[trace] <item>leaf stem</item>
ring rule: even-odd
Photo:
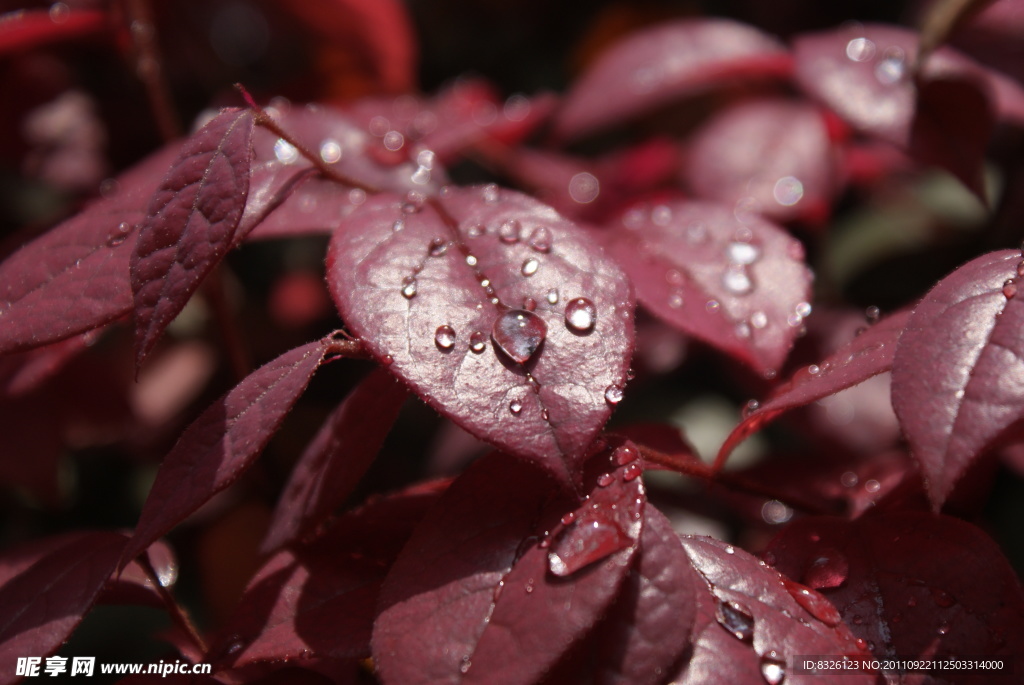
[[[224,349],[230,363],[235,380],[239,382],[252,372],[252,361],[235,317],[228,302],[224,286],[226,275],[222,265],[218,265],[203,284],[203,292],[212,310]]]
[[[209,649],[202,636],[180,604],[176,601],[169,591],[160,581],[159,575],[155,570],[149,558],[147,551],[137,557],[136,561],[152,581],[156,590],[173,622],[189,637],[200,652],[205,654]]]
[[[166,143],[182,136],[183,129],[173,107],[173,100],[163,72],[152,9],[148,0],[125,0],[124,4],[126,17],[134,49],[135,67],[136,74],[144,86],[161,136]]]

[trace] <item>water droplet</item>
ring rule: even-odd
[[[754,399],[750,399],[744,406],[741,414],[744,419],[748,417],[755,412],[760,408],[760,404],[758,400]]]
[[[559,299],[559,294],[557,289],[550,289],[546,295],[546,299],[549,304],[554,305],[558,303]]]
[[[896,83],[903,78],[905,70],[904,53],[901,48],[894,46],[886,49],[884,58],[875,65],[874,73],[877,80],[884,85],[891,85]]]
[[[467,254],[465,258],[466,264],[471,267],[475,267],[478,263],[477,257],[471,254]]]
[[[947,635],[950,629],[950,625],[943,622],[937,629],[937,633],[942,636]]]
[[[600,474],[596,480],[598,487],[606,487],[614,482],[614,476],[609,473]]]
[[[754,630],[754,617],[743,605],[733,601],[719,600],[716,610],[716,619],[720,625],[736,638],[744,642],[752,642]]]
[[[508,310],[498,317],[492,329],[492,339],[505,354],[514,361],[522,364],[529,360],[545,340],[547,328],[546,324],[537,314],[524,310]]]
[[[410,276],[405,278],[402,283],[401,294],[407,299],[411,299],[417,294],[417,284],[415,278]]]
[[[553,542],[548,555],[548,567],[552,574],[562,577],[569,575],[633,544],[633,540],[616,520],[595,504],[593,508],[587,510],[558,534]]]
[[[527,582],[524,587],[524,589],[527,594],[531,594],[535,588],[534,582],[535,583],[534,579],[530,578]]]
[[[736,325],[734,330],[737,337],[743,339],[750,338],[751,334],[751,329],[748,323],[744,322],[741,322]]]
[[[763,505],[761,511],[762,518],[767,524],[776,525],[789,521],[793,515],[793,510],[779,500],[768,500]]]
[[[840,481],[843,486],[847,488],[855,487],[859,482],[859,478],[857,474],[851,471],[845,471],[840,477]]]
[[[382,116],[378,115],[371,119],[368,125],[368,130],[372,135],[380,137],[385,135],[390,129],[390,123],[388,119]]]
[[[358,206],[365,202],[366,198],[366,192],[358,187],[353,189],[348,192],[348,199],[350,203],[355,206]]]
[[[441,238],[434,238],[431,242],[429,250],[430,256],[435,257],[441,256],[445,254],[449,246],[448,242]]]
[[[476,238],[481,236],[486,232],[486,228],[481,224],[471,224],[466,230],[467,235],[471,238]]]
[[[840,613],[825,597],[818,592],[799,583],[783,578],[783,583],[789,593],[809,614],[829,627],[835,627],[842,619]]]
[[[757,261],[761,255],[761,249],[756,245],[749,242],[730,242],[726,249],[727,258],[730,263],[738,265],[748,265]]]
[[[634,462],[626,466],[623,472],[622,477],[625,482],[631,482],[642,475],[643,469],[639,463]]]
[[[474,331],[470,336],[469,343],[471,351],[478,354],[483,352],[486,347],[486,342],[484,334],[479,331]]]
[[[48,8],[48,15],[51,21],[56,24],[63,23],[69,18],[70,12],[69,6],[63,2],[55,2]]]
[[[562,516],[560,520],[563,526],[567,526],[571,524],[575,520],[577,515],[575,511],[571,511]]]
[[[522,263],[521,270],[522,275],[528,277],[534,275],[537,271],[539,267],[539,261],[533,258],[529,258]]]
[[[608,386],[605,390],[604,396],[607,402],[613,406],[618,404],[624,398],[624,390],[622,386],[615,384]]]
[[[766,313],[762,311],[757,311],[750,315],[749,324],[756,329],[762,329],[766,327],[768,323],[768,319]]]
[[[500,197],[500,188],[495,184],[488,184],[482,189],[482,193],[484,201],[489,204],[496,203]]]
[[[1018,291],[1018,287],[1015,279],[1011,278],[1006,280],[1003,285],[1002,292],[1007,299],[1012,299],[1016,295]]]
[[[450,325],[445,324],[440,326],[436,329],[434,338],[436,346],[440,349],[445,351],[450,350],[454,347],[456,339],[456,334],[454,330]]]
[[[462,658],[462,661],[459,668],[460,672],[464,674],[470,670],[472,663],[469,657],[467,656]]]
[[[753,288],[753,282],[743,268],[731,267],[727,269],[722,278],[722,283],[726,290],[735,295],[742,295],[750,293]]]
[[[523,406],[522,402],[517,399],[510,401],[509,407],[510,411],[513,415],[518,415],[522,412]]]
[[[707,239],[708,232],[706,225],[700,222],[695,222],[687,226],[686,231],[686,238],[689,243],[694,244],[703,244]]]
[[[877,493],[881,487],[880,482],[874,479],[869,479],[864,485],[865,490],[869,493]]]
[[[804,195],[804,187],[801,181],[797,178],[793,176],[785,176],[777,180],[773,188],[773,197],[778,204],[787,207],[795,205],[801,200]]]
[[[807,302],[801,302],[796,305],[794,310],[795,314],[802,318],[805,318],[811,314],[812,310],[812,306]]]
[[[873,58],[875,53],[875,43],[866,37],[859,37],[851,40],[847,43],[846,50],[846,57],[852,61],[859,62],[864,62]]]
[[[880,316],[880,311],[879,307],[873,305],[865,308],[865,315],[866,321],[870,324],[875,324],[879,320]]]
[[[760,670],[763,678],[768,685],[779,685],[784,681],[786,673],[786,665],[784,659],[782,659],[776,650],[771,650],[761,657],[760,664]]]
[[[288,165],[293,164],[299,158],[299,153],[297,149],[287,141],[280,137],[274,144],[274,154],[277,160],[283,164]]]
[[[716,300],[708,300],[705,304],[705,308],[707,312],[712,313],[718,311],[720,307],[720,303]]]
[[[528,245],[534,250],[542,253],[546,253],[550,252],[552,245],[552,239],[551,232],[546,226],[540,226],[533,231],[528,240]]]
[[[868,643],[865,639],[861,638],[857,638],[855,642],[856,646],[862,651],[868,651]]]
[[[670,295],[668,300],[668,304],[670,308],[677,309],[681,308],[684,303],[684,297],[679,293],[677,292]]]
[[[814,589],[819,589],[839,587],[846,582],[849,571],[849,564],[845,556],[837,550],[829,548],[820,551],[804,572],[802,580],[804,584]]]
[[[396,219],[392,225],[392,232],[399,232],[405,229],[405,222],[404,218]]]
[[[426,197],[423,194],[416,191],[409,191],[406,195],[405,200],[401,207],[402,211],[406,214],[413,214],[420,211],[426,201]]]
[[[384,134],[382,141],[384,146],[388,151],[395,152],[399,150],[404,146],[405,140],[403,134],[395,130],[390,130]]]
[[[392,355],[384,355],[381,359],[381,363],[385,366],[389,366],[394,362]]]
[[[638,450],[628,445],[622,445],[615,450],[613,457],[618,465],[623,466],[633,462],[637,460],[639,456]]]
[[[596,309],[593,303],[588,299],[582,298],[576,298],[568,302],[565,309],[565,317],[566,325],[572,330],[578,332],[587,332],[593,330],[596,322]]]
[[[107,242],[108,247],[115,247],[125,242],[125,241],[132,231],[134,227],[128,222],[121,222],[114,228],[108,237]]]
[[[665,205],[657,205],[651,212],[651,220],[655,225],[662,226],[666,226],[672,221],[672,209]]]
[[[244,646],[242,641],[239,636],[232,636],[228,645],[226,649],[226,653],[230,655],[238,653],[242,648]]]
[[[586,172],[582,172],[574,175],[571,179],[568,185],[568,191],[571,198],[576,202],[582,204],[586,204],[595,200],[598,196],[600,192],[600,185],[599,181],[593,174]]]
[[[534,298],[530,297],[526,297],[523,302],[523,308],[527,311],[534,312],[537,306],[537,302]]]
[[[949,593],[944,590],[937,588],[932,588],[931,593],[932,597],[936,605],[943,608],[948,608],[954,606],[956,603],[956,599]]]
[[[341,159],[342,153],[342,149],[338,141],[333,139],[326,139],[321,143],[319,153],[321,158],[325,163],[332,164],[337,162]]]
[[[504,243],[509,244],[517,243],[520,240],[521,226],[518,220],[512,219],[508,219],[501,223],[498,229],[499,240]]]

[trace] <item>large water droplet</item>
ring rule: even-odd
[[[579,332],[586,332],[590,331],[594,328],[596,321],[596,308],[591,300],[582,298],[576,298],[568,302],[565,309],[565,320],[567,325],[571,330]]]
[[[726,255],[729,262],[738,265],[748,265],[753,263],[759,259],[761,255],[761,249],[756,245],[749,242],[730,242],[726,249]]]
[[[849,572],[849,563],[845,556],[836,549],[827,548],[819,551],[817,555],[810,563],[804,572],[802,580],[804,584],[814,589],[832,588],[841,586],[847,579]]]
[[[417,285],[415,277],[410,276],[403,279],[401,291],[402,295],[407,299],[411,299],[417,294]]]
[[[760,664],[760,670],[763,678],[768,685],[779,685],[784,681],[786,673],[786,666],[785,661],[776,650],[770,650],[761,657]]]
[[[643,472],[642,466],[639,463],[635,462],[627,465],[623,470],[622,477],[625,482],[630,482],[641,476]]]
[[[518,363],[524,363],[529,360],[545,340],[547,329],[545,322],[537,314],[524,310],[508,310],[498,317],[492,329],[492,339],[507,356]]]
[[[548,554],[548,569],[556,576],[564,577],[605,558],[614,553],[631,545],[633,541],[620,525],[597,509],[576,521],[562,531],[555,539]]]
[[[716,609],[716,619],[720,625],[736,638],[745,642],[752,642],[754,631],[754,618],[750,611],[740,604],[733,601],[719,600]]]
[[[546,253],[550,252],[552,245],[552,237],[551,232],[546,226],[540,226],[535,229],[528,240],[528,245],[534,250],[542,253]]]
[[[521,270],[522,275],[528,277],[534,275],[537,271],[539,267],[539,261],[533,258],[529,258],[522,263]]]
[[[840,613],[825,597],[816,591],[803,585],[784,578],[783,583],[789,593],[809,614],[829,627],[835,627],[842,619]]]
[[[750,293],[753,288],[753,283],[749,276],[741,266],[740,268],[730,268],[725,271],[722,278],[722,283],[726,290],[735,295],[744,295]]]
[[[624,396],[624,390],[622,386],[617,384],[613,384],[608,386],[605,390],[604,397],[608,403],[614,406],[621,402]]]
[[[521,226],[518,220],[512,219],[508,219],[501,223],[498,229],[498,236],[500,241],[507,244],[512,244],[516,243],[520,240]]]
[[[456,334],[454,330],[450,325],[445,324],[440,326],[436,329],[434,338],[436,346],[440,349],[446,351],[450,350],[454,347],[456,339]]]

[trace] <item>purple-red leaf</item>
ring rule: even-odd
[[[791,70],[791,59],[784,46],[774,38],[752,27],[725,19],[702,19],[673,22],[635,33],[610,49],[577,82],[556,117],[555,130],[563,138],[578,138],[599,129],[616,124],[671,101],[731,81],[744,78],[783,76]]]
[[[115,191],[17,251],[0,264],[0,350],[4,353],[55,342],[109,323],[130,311],[132,298],[128,275],[129,259],[136,239],[135,228],[142,219],[150,196],[177,152],[177,146],[172,145],[151,156],[118,178]]]
[[[797,407],[805,406],[865,381],[892,368],[897,342],[910,316],[909,312],[905,311],[888,316],[866,330],[818,364],[802,368],[792,377],[774,389],[770,398],[748,414],[726,439],[716,459],[716,465],[720,466],[736,446],[784,412]]]
[[[254,116],[250,110],[226,110],[217,116],[187,141],[151,201],[133,249],[130,267],[136,325],[136,365],[141,364],[171,320],[179,313],[204,278],[220,261],[234,244],[236,231],[245,209],[249,186]]]
[[[6,685],[21,679],[15,675],[17,658],[21,657],[50,655],[61,646],[91,607],[116,566],[126,542],[125,535],[105,532],[90,532],[61,537],[45,550],[36,549],[30,556],[32,564],[27,565],[14,561],[17,574],[1,573],[7,565],[5,559],[0,559],[0,574],[6,576],[0,588],[0,683]]]
[[[803,246],[783,230],[761,218],[725,206],[703,202],[674,201],[652,206],[644,203],[623,213],[620,225],[611,225],[610,249],[633,280],[639,300],[657,316],[686,333],[699,338],[771,376],[783,363],[811,308],[809,303],[812,274],[804,263]]]
[[[328,252],[328,283],[347,326],[363,340],[368,350],[429,403],[474,435],[522,456],[543,462],[565,482],[622,395],[633,345],[633,299],[629,282],[585,233],[547,207],[523,195],[492,187],[449,191],[440,199],[441,209],[430,203],[419,206],[383,196],[366,201],[334,236]],[[449,226],[442,211],[452,216],[457,226]]]
[[[1010,658],[1024,651],[1024,598],[1017,576],[994,542],[976,527],[957,519],[925,513],[903,512],[865,516],[851,522],[836,518],[808,518],[792,524],[773,541],[766,554],[783,573],[821,591],[841,613],[846,624],[878,657],[937,658],[979,655],[987,659]],[[956,672],[955,683],[999,682],[1007,671],[991,673]]]
[[[752,210],[779,221],[802,217],[818,222],[826,218],[838,184],[836,160],[821,112],[809,104],[783,100],[762,100],[741,104],[718,115],[695,134],[684,171],[684,178],[698,196],[730,204],[742,201]]]
[[[407,395],[405,388],[386,372],[377,369],[352,391],[328,419],[294,468],[282,494],[263,545],[264,550],[272,550],[290,541],[299,539],[329,516],[350,494],[378,453]]]
[[[124,555],[128,561],[216,494],[236,480],[251,464],[276,431],[322,361],[328,348],[328,341],[320,340],[290,350],[256,370],[204,412],[183,434],[163,462],[145,504],[133,537]]]
[[[933,507],[940,508],[954,486],[974,460],[1008,428],[1024,417],[1024,340],[1020,333],[1024,324],[1024,302],[1015,297],[1022,258],[1019,251],[1006,250],[979,256],[940,281],[914,310],[899,341],[893,361],[892,399],[900,424],[925,477]]]
[[[645,500],[640,479],[623,479],[612,450],[595,457],[593,465],[612,480],[598,480],[590,492],[591,498],[569,515],[551,541],[546,535],[574,505],[533,465],[496,453],[476,462],[455,482],[423,520],[394,565],[382,591],[381,614],[374,627],[373,654],[384,681],[408,683],[533,683],[592,627],[615,596],[636,551]],[[567,561],[575,566],[580,554],[592,559],[563,578],[552,573]]]
[[[849,628],[840,622],[838,614],[830,602],[815,591],[791,581],[744,551],[711,538],[686,536],[682,541],[693,565],[707,582],[700,592],[692,657],[672,682],[684,685],[712,682],[748,683],[785,683],[789,685],[808,685],[821,682],[820,677],[799,674],[799,656],[818,655],[839,659],[844,655],[866,655],[858,646]],[[856,671],[843,671],[843,682],[857,685],[874,683],[874,676]]]

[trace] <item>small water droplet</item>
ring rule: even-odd
[[[623,470],[622,478],[626,482],[631,482],[642,475],[643,469],[639,463],[635,462],[626,466]]]
[[[874,73],[877,80],[884,85],[891,85],[896,83],[903,78],[905,70],[905,62],[903,49],[894,46],[886,49],[884,58],[875,65]]]
[[[406,214],[413,214],[419,212],[427,201],[425,195],[416,191],[410,191],[405,195],[405,200],[401,206],[402,211]]]
[[[492,338],[501,350],[511,359],[521,364],[529,360],[545,340],[547,329],[545,322],[537,314],[524,310],[508,310],[498,317],[492,329]]]
[[[470,336],[469,343],[471,351],[478,354],[483,352],[486,347],[486,340],[484,334],[479,331],[474,331]]]
[[[546,226],[540,226],[535,229],[528,240],[528,245],[534,250],[542,253],[546,253],[550,252],[552,245],[552,239],[551,232]]]
[[[870,479],[864,483],[864,489],[869,493],[877,493],[881,487],[880,482],[874,479]]]
[[[236,654],[241,650],[244,645],[240,637],[238,636],[233,636],[229,643],[226,649],[226,653],[230,655]]]
[[[651,220],[655,225],[662,226],[666,226],[672,221],[672,209],[665,205],[658,205],[651,210]]]
[[[512,244],[516,243],[520,240],[521,228],[520,222],[514,219],[509,219],[504,221],[499,225],[498,232],[498,236],[500,241],[507,244]]]
[[[417,284],[415,278],[410,276],[405,278],[402,283],[401,294],[407,299],[411,299],[417,294]]]
[[[469,657],[463,657],[459,669],[461,673],[465,674],[471,669],[472,663]]]
[[[517,399],[510,401],[509,407],[510,411],[513,415],[518,415],[522,412],[523,406],[522,402]]]
[[[549,304],[554,305],[558,303],[559,299],[559,294],[557,289],[550,289],[546,295],[546,299]]]
[[[531,594],[535,588],[534,582],[535,583],[534,579],[530,578],[527,582],[524,587],[524,589],[527,594]]]
[[[950,630],[950,625],[943,623],[937,629],[937,633],[942,636],[947,635]]]
[[[758,400],[754,399],[750,399],[744,406],[742,410],[741,414],[744,419],[748,417],[755,412],[760,408],[760,404]]]
[[[781,501],[777,500],[768,500],[763,505],[761,511],[762,519],[767,523],[771,525],[777,525],[789,521],[793,515],[793,510]]]
[[[806,318],[811,314],[812,310],[812,306],[807,302],[799,302],[794,309],[795,314],[802,318]]]
[[[799,604],[813,617],[830,627],[838,625],[842,618],[838,610],[820,593],[808,587],[785,578],[783,578],[783,583],[789,593],[794,599]]]
[[[471,254],[467,254],[465,258],[466,264],[471,267],[475,267],[478,263],[477,257]]]
[[[677,293],[673,293],[669,296],[668,303],[669,307],[674,309],[678,309],[682,307],[684,303],[684,298],[680,293],[676,292]]]
[[[394,130],[390,130],[383,135],[382,142],[387,151],[395,152],[401,149],[405,143],[405,138],[401,132]]]
[[[600,193],[600,184],[598,179],[593,174],[586,172],[582,172],[574,175],[571,179],[568,185],[568,191],[571,198],[576,202],[580,204],[586,204],[594,201]]]
[[[744,322],[741,322],[736,325],[734,330],[737,337],[744,339],[751,337],[751,329],[748,323]]]
[[[608,386],[605,390],[604,397],[608,403],[614,406],[621,402],[624,396],[624,388],[620,385],[614,384]]]
[[[445,324],[440,326],[436,329],[434,338],[436,346],[440,349],[445,351],[450,350],[454,347],[456,339],[456,334],[454,330],[450,325]]]
[[[523,276],[529,277],[535,274],[539,267],[539,261],[533,258],[529,258],[523,262],[520,270]]]
[[[576,511],[570,511],[561,517],[560,522],[561,520],[562,525],[567,526],[571,524],[576,518]]]
[[[875,53],[875,43],[866,37],[859,37],[851,40],[847,43],[846,50],[846,55],[849,60],[856,62],[864,62],[873,58]]]
[[[727,258],[730,263],[738,265],[750,265],[757,261],[761,255],[761,249],[756,245],[749,242],[732,242],[727,245],[726,252]]]
[[[724,273],[722,279],[722,283],[726,290],[735,295],[744,295],[750,293],[753,289],[753,283],[746,271],[741,267],[730,267]]]
[[[292,164],[297,161],[299,154],[298,150],[286,140],[279,138],[274,145],[274,154],[277,160],[283,164],[288,165]]]
[[[495,184],[489,184],[483,187],[482,192],[483,198],[486,203],[491,204],[496,203],[500,197],[500,188]]]
[[[368,130],[372,135],[380,137],[384,136],[391,128],[389,120],[383,116],[377,115],[371,119],[368,125]]]
[[[393,362],[394,361],[392,356],[390,355],[384,355],[381,359],[381,363],[385,366],[390,366]]]
[[[338,141],[333,139],[326,139],[321,143],[319,151],[320,157],[325,163],[332,164],[336,163],[341,159],[342,153],[342,148]]]
[[[486,228],[481,224],[471,224],[466,230],[468,237],[472,238],[476,238],[482,236],[486,232]]]
[[[1002,294],[1008,299],[1012,299],[1018,293],[1018,286],[1015,279],[1012,278],[1005,281],[1002,287]]]
[[[880,308],[876,306],[872,305],[865,309],[865,318],[868,324],[874,325],[879,319],[880,317]]]
[[[565,321],[567,326],[572,330],[578,332],[587,332],[593,330],[596,322],[596,309],[593,303],[588,299],[580,297],[569,301],[566,306],[565,311]]]
[[[393,232],[399,232],[405,229],[405,218],[399,218],[392,223],[392,228]]]
[[[804,187],[802,182],[797,178],[793,176],[785,176],[778,179],[773,188],[773,197],[778,204],[787,207],[793,206],[800,202],[804,195]]]
[[[720,303],[716,300],[708,300],[705,304],[705,308],[707,312],[712,313],[718,311],[720,307]]]
[[[827,548],[820,551],[804,572],[802,580],[804,584],[814,589],[819,589],[839,587],[846,582],[849,571],[849,564],[845,556],[836,549]]]
[[[120,222],[112,231],[108,237],[107,244],[110,247],[115,247],[125,242],[125,241],[132,231],[134,227],[128,222]]]
[[[734,555],[735,553],[735,547],[731,545],[726,545],[725,550],[726,554]]]
[[[754,631],[754,618],[750,611],[737,602],[731,601],[719,600],[716,609],[716,619],[721,626],[736,638],[744,642],[752,642]]]
[[[639,458],[639,454],[636,449],[628,445],[622,445],[616,449],[613,455],[614,459],[618,465],[623,466],[631,463],[635,461]]]
[[[442,238],[436,237],[431,242],[429,250],[430,256],[435,257],[442,256],[448,251],[449,243]]]
[[[868,651],[868,644],[866,640],[862,638],[857,638],[855,642],[857,648],[863,651]]]
[[[600,474],[596,480],[598,487],[606,487],[614,482],[614,476],[609,473]]]
[[[855,487],[859,482],[859,478],[857,474],[851,471],[845,471],[840,477],[840,481],[843,486],[847,488]]]
[[[766,327],[768,323],[768,319],[766,313],[762,311],[757,311],[750,315],[749,321],[751,326],[756,329],[762,329]]]
[[[358,187],[353,189],[348,192],[348,199],[350,203],[355,206],[358,206],[364,203],[366,199],[366,192]]]
[[[687,226],[686,231],[686,238],[689,243],[694,244],[703,244],[707,239],[708,231],[706,225],[700,222],[695,222]]]
[[[768,685],[779,685],[784,681],[786,673],[786,665],[784,661],[775,650],[771,650],[762,656],[760,662],[760,670],[763,678]]]

